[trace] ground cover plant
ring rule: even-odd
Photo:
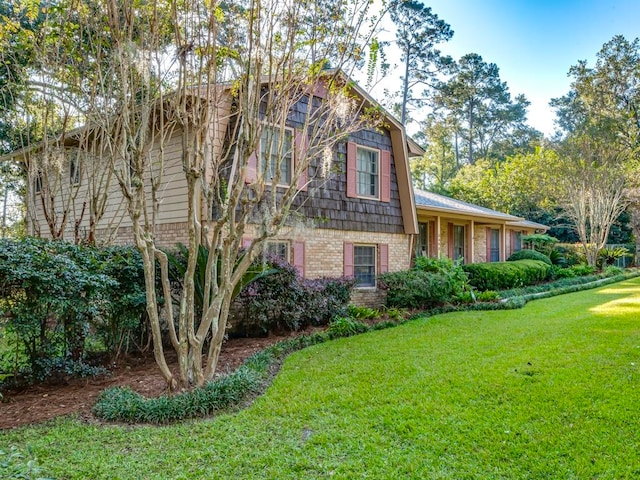
[[[637,439],[640,368],[640,278],[597,289],[533,302],[518,310],[459,312],[419,319],[397,327],[317,345],[290,355],[271,387],[246,410],[212,419],[162,427],[99,426],[68,419],[0,433],[0,449],[9,444],[34,453],[47,475],[56,478],[393,478],[637,478],[640,474],[640,446]]]

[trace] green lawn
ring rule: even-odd
[[[268,391],[252,407],[237,414],[167,427],[103,427],[67,420],[0,434],[0,445],[30,446],[47,473],[56,478],[224,478],[243,479],[250,478],[499,479],[609,479],[640,478],[640,278],[592,290],[531,302],[522,310],[455,313],[414,321],[403,326],[319,345],[291,355]]]

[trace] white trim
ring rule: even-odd
[[[356,184],[356,198],[367,199],[372,200],[376,200],[380,201],[381,197],[382,181],[382,153],[381,149],[370,147],[354,142],[356,145],[356,156],[355,160],[356,164],[355,166],[356,176],[355,180]],[[377,196],[365,195],[360,194],[359,189],[359,184],[358,155],[358,149],[368,150],[377,153],[377,166],[378,170],[377,175]]]

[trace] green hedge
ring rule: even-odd
[[[548,277],[551,270],[551,265],[539,260],[515,260],[517,261],[502,262],[480,263],[464,265],[463,268],[469,277],[469,282],[472,286],[481,291],[490,290],[501,290],[515,288],[522,286],[535,284],[543,281]]]
[[[540,252],[533,250],[526,249],[522,249],[513,253],[506,261],[531,260],[538,260],[543,262],[549,265],[553,265],[551,259],[546,255]]]

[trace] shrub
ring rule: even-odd
[[[364,306],[349,305],[347,313],[349,317],[357,319],[370,320],[374,319],[380,316],[380,312],[378,310]]]
[[[413,268],[408,271],[387,273],[380,276],[380,286],[387,291],[386,305],[390,307],[407,308],[427,308],[447,302],[463,292],[463,284],[457,280],[457,274],[435,273]]]
[[[237,307],[234,311],[234,315],[241,324],[240,330],[249,331],[254,324],[264,333],[275,329],[298,330],[309,325],[325,325],[336,316],[344,316],[347,311],[352,289],[355,284],[354,280],[345,278],[332,278],[305,280],[301,278],[296,268],[284,261],[275,257],[268,257],[267,263],[275,272],[260,278],[245,287],[237,298]]]
[[[12,365],[0,365],[5,370],[13,368],[13,380],[41,380],[57,372],[64,375],[83,374],[88,371],[84,362],[89,336],[98,334],[98,343],[114,350],[122,347],[127,331],[139,326],[145,307],[144,286],[141,262],[132,248],[120,247],[104,249],[42,239],[27,238],[19,241],[7,240],[0,241],[0,314],[5,316],[7,333],[15,341],[11,341],[13,357]]]
[[[625,271],[622,268],[614,266],[609,266],[605,268],[603,273],[608,277],[611,277],[622,274]]]
[[[327,331],[332,338],[337,337],[346,337],[366,332],[369,329],[367,325],[353,318],[347,317],[338,317],[331,321],[327,330]]]
[[[597,263],[600,268],[605,268],[614,264],[618,260],[625,257],[630,256],[629,250],[624,247],[614,247],[610,248],[602,248],[598,253]]]
[[[549,265],[552,265],[551,259],[546,255],[537,251],[533,250],[524,249],[515,252],[506,260],[510,262],[512,261],[527,260],[536,260],[541,261]]]
[[[558,243],[558,239],[547,234],[530,234],[522,237],[522,241],[526,244],[530,245],[533,250],[543,253],[545,255],[549,256],[554,247]]]
[[[462,266],[469,276],[469,283],[474,287],[481,291],[490,290],[501,290],[538,283],[546,279],[550,273],[551,267],[548,263],[537,260],[514,260],[516,261],[501,262],[479,263],[466,265]]]
[[[562,245],[553,247],[555,248],[550,252],[549,256],[553,264],[562,267],[568,267],[582,263],[585,263],[584,253],[580,252],[579,249],[574,246]]]
[[[479,292],[476,297],[479,302],[494,302],[499,300],[499,296],[498,292],[491,290],[487,290],[485,291]]]
[[[575,276],[584,276],[593,274],[596,270],[596,268],[592,266],[585,264],[580,264],[570,267],[570,268],[575,274]]]

